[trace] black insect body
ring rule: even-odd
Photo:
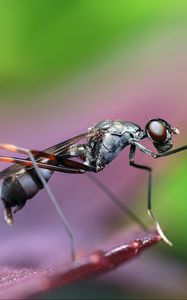
[[[141,129],[139,125],[131,122],[118,120],[105,120],[88,129],[86,133],[79,135],[49,148],[43,151],[30,150],[8,145],[0,144],[0,148],[12,151],[20,152],[28,155],[30,157],[26,159],[1,156],[0,161],[11,162],[15,164],[0,173],[0,179],[4,179],[1,189],[1,198],[3,202],[5,219],[8,224],[13,224],[12,207],[16,207],[15,211],[20,210],[25,204],[27,200],[32,198],[39,190],[45,187],[60,216],[63,223],[71,240],[71,248],[72,258],[75,259],[75,246],[74,237],[58,203],[54,197],[47,183],[54,171],[75,174],[81,174],[87,172],[99,172],[108,164],[115,159],[118,155],[125,147],[130,146],[129,159],[130,166],[147,171],[149,176],[148,185],[148,212],[154,222],[155,226],[163,240],[170,245],[172,244],[166,237],[161,229],[159,224],[151,209],[151,188],[152,170],[150,167],[134,163],[135,154],[136,148],[144,153],[154,158],[171,155],[177,152],[187,149],[187,145],[173,150],[169,150],[173,147],[172,134],[179,134],[178,129],[173,127],[163,119],[152,119],[146,124],[145,129]],[[117,199],[99,182],[95,178],[89,176],[102,188],[119,207],[126,211],[129,210]],[[142,145],[141,141],[146,138],[149,138],[159,153],[155,153],[146,147]],[[79,143],[83,139],[87,141],[84,143]],[[130,213],[133,217],[137,219],[130,211]]]
[[[41,181],[38,177],[36,172],[33,168],[29,170],[22,168],[17,174],[6,178],[3,181],[1,189],[1,198],[3,202],[5,208],[8,208],[15,207],[17,208],[13,211],[16,212],[21,209],[25,205],[26,201],[34,197],[39,190],[43,188],[43,185]],[[52,171],[45,169],[41,169],[40,171],[46,182],[48,181],[52,174]]]

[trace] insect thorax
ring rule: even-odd
[[[128,145],[129,145],[129,141],[135,134],[141,130],[139,126],[131,122],[119,121],[103,120],[105,121],[100,122],[94,127],[89,130],[101,130],[102,134],[100,139],[95,139],[91,137],[88,141],[87,145],[86,158],[86,164],[93,166],[95,166],[97,171],[101,170],[114,159],[115,159],[122,150]]]

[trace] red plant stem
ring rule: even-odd
[[[155,233],[144,233],[144,237],[125,244],[123,244],[106,251],[102,250],[95,251],[90,255],[78,259],[73,263],[62,265],[58,271],[56,268],[53,270],[43,270],[18,269],[5,271],[0,273],[0,299],[29,299],[34,296],[35,297],[42,293],[46,293],[50,290],[58,287],[62,287],[78,280],[95,276],[101,275],[114,269],[133,258],[138,256],[144,250],[158,243],[161,239],[159,235]]]
[[[153,234],[142,239],[138,239],[132,242],[115,247],[108,251],[104,251],[100,250],[94,252],[90,255],[77,260],[66,268],[64,268],[62,272],[54,276],[50,277],[45,281],[44,288],[45,291],[56,287],[63,286],[83,278],[88,278],[93,276],[97,276],[112,270],[116,268],[122,264],[138,255],[144,250],[158,243],[161,239],[158,234]]]

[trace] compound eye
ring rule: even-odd
[[[167,130],[166,128],[161,122],[157,121],[152,121],[148,124],[147,129],[147,131],[149,135],[152,140],[159,143],[159,142],[162,143],[166,140],[167,136]]]

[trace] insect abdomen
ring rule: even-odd
[[[43,186],[34,169],[32,169],[27,171],[20,175],[8,177],[3,181],[1,189],[1,198],[5,206],[5,207],[9,207],[20,206],[24,205],[27,200],[32,198],[39,190],[43,188]],[[52,175],[52,171],[41,169],[40,170],[40,171],[45,179],[48,181]]]

